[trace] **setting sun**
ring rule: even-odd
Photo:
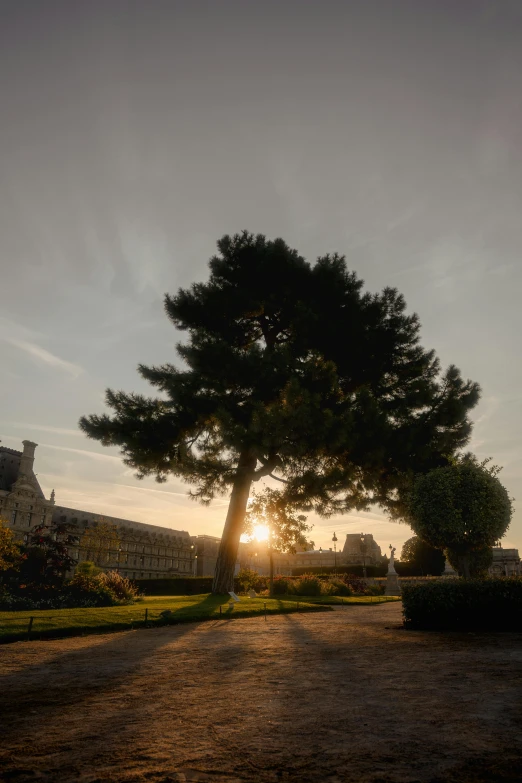
[[[259,542],[267,540],[269,536],[269,530],[268,526],[264,525],[256,525],[253,529],[253,538]]]

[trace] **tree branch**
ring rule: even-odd
[[[254,471],[252,477],[252,481],[257,481],[261,478],[265,476],[270,475],[275,468],[279,467],[283,463],[278,455],[273,455],[266,460],[262,458],[257,459],[262,463],[262,467]]]

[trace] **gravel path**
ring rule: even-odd
[[[216,621],[63,640],[19,643],[0,647],[0,779],[8,781],[155,782],[208,781],[228,783],[243,781],[316,781],[366,783],[473,783],[522,780],[522,634],[449,634],[402,631],[400,603],[372,607],[352,606],[327,613]]]

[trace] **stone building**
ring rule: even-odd
[[[518,576],[522,575],[522,568],[518,550],[509,548],[505,549],[499,546],[493,547],[493,561],[491,566],[488,571],[491,576]]]
[[[0,446],[0,518],[4,518],[21,541],[34,526],[42,524],[50,524],[55,503],[54,489],[47,500],[33,471],[35,447],[38,445],[25,439],[22,452]]]
[[[372,534],[346,534],[346,540],[342,551],[336,551],[332,548],[324,549],[299,551],[294,554],[274,554],[274,574],[291,576],[294,568],[331,568],[354,565],[382,565],[383,559],[380,548],[374,539]],[[269,574],[269,563],[267,546],[265,542],[260,544],[253,543],[240,545],[239,559],[240,564],[252,568],[262,574]]]
[[[371,534],[347,534],[343,550],[335,552],[333,548],[301,551],[294,554],[273,554],[275,575],[291,576],[294,568],[322,567],[327,568],[350,565],[382,565],[383,559],[380,548]],[[249,543],[240,543],[236,565],[236,572],[241,568],[249,568],[264,576],[269,574],[269,562],[268,545],[266,541],[262,542],[253,541]],[[197,575],[202,576],[209,576],[214,574],[220,539],[212,536],[197,536],[195,539],[197,555]]]
[[[215,569],[219,547],[221,539],[217,537],[206,535],[200,535],[193,538],[196,550],[196,557],[195,572],[197,576],[213,576]]]
[[[78,532],[77,543],[69,548],[69,554],[79,562],[91,559],[93,554],[88,547],[88,542],[96,541],[97,529],[111,530],[111,535],[104,547],[102,536],[98,541],[96,556],[97,564],[105,570],[115,569],[124,576],[131,578],[162,578],[172,576],[191,576],[194,572],[195,545],[187,532],[121,519],[56,505],[54,489],[47,500],[33,471],[36,444],[26,440],[22,452],[0,446],[0,518],[4,518],[20,540],[25,540],[35,526],[61,523]]]

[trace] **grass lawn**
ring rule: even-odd
[[[56,637],[125,629],[145,626],[145,614],[147,609],[147,625],[158,625],[199,620],[251,616],[264,614],[266,605],[266,612],[271,614],[298,611],[315,611],[328,610],[328,606],[318,606],[320,600],[297,597],[277,599],[241,597],[241,601],[230,608],[228,597],[203,594],[192,596],[167,596],[147,597],[142,601],[129,606],[48,610],[29,610],[14,612],[0,612],[0,643],[27,639],[29,620],[33,617],[31,638]],[[169,609],[173,615],[167,620],[162,618],[160,613]]]
[[[401,596],[380,596],[355,596],[351,597],[329,596],[303,597],[302,600],[311,603],[325,605],[376,605],[388,602],[401,601]]]

